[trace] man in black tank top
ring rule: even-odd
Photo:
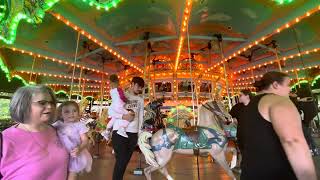
[[[308,180],[317,180],[314,164],[305,139],[303,135],[300,117],[298,111],[288,97],[290,90],[290,80],[286,74],[278,72],[269,72],[264,75],[261,80],[255,83],[256,87],[261,90],[260,94],[252,99],[244,116],[245,120],[242,122],[243,140],[243,157],[241,167],[242,167],[241,180],[289,180],[293,179]]]

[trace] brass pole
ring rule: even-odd
[[[282,69],[279,57],[278,56],[278,51],[276,47],[275,49],[275,53],[278,66],[280,72],[282,72]]]
[[[81,88],[80,90],[81,86],[80,88],[81,85],[81,81],[83,68],[81,68],[80,73],[79,81],[78,88],[79,93],[80,93],[80,92]],[[79,96],[79,95],[77,97],[77,101]],[[82,96],[81,97],[82,99]]]
[[[34,56],[32,65],[31,72],[29,79],[29,84],[31,82],[34,69],[35,62],[36,60],[36,56]]]
[[[85,84],[86,80],[83,80],[82,88],[81,93],[82,98],[84,94]]]
[[[73,90],[74,79],[76,64],[77,60],[77,56],[79,45],[80,35],[80,31],[78,32],[77,41],[76,50],[74,58],[74,62],[73,65],[74,63],[73,69],[73,73],[71,82],[70,93],[69,100],[71,100],[71,98]]]

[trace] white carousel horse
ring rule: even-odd
[[[169,180],[174,180],[167,172],[166,165],[170,160],[173,153],[188,154],[192,155],[196,149],[200,153],[208,153],[220,164],[231,178],[236,179],[231,169],[236,165],[237,154],[236,149],[232,150],[233,154],[230,168],[225,157],[225,153],[227,150],[227,138],[222,125],[223,121],[231,118],[231,117],[224,108],[215,101],[209,101],[200,106],[199,111],[199,123],[197,129],[193,134],[197,133],[199,135],[194,138],[187,136],[183,130],[174,126],[170,126],[159,130],[153,135],[147,131],[141,133],[138,140],[138,144],[145,157],[146,161],[150,166],[146,167],[144,171],[147,180],[151,180],[151,172],[158,170]]]

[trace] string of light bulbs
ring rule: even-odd
[[[232,54],[215,64],[211,67],[204,71],[207,72],[213,70],[213,69],[222,64],[242,53],[256,45],[264,41],[268,38],[272,36],[277,33],[279,33],[284,30],[289,28],[291,26],[298,23],[303,19],[308,17],[312,14],[316,13],[316,12],[320,11],[320,5],[316,8],[314,8],[308,11],[304,14],[298,17],[297,17],[286,23],[277,28],[272,32],[267,35],[261,37],[251,42],[247,46],[243,48],[239,48],[231,53],[229,54]]]
[[[51,12],[51,13],[54,17],[60,21],[61,21],[76,31],[81,33],[84,36],[91,40],[98,45],[103,48],[110,53],[126,64],[138,71],[138,72],[143,73],[143,70],[137,65],[131,62],[126,58],[119,53],[111,47],[105,44],[101,41],[99,40],[89,33],[85,31],[61,15],[60,14]]]

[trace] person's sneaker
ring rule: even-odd
[[[128,138],[128,136],[124,128],[119,128],[117,132],[117,134],[118,134],[124,137]]]
[[[109,141],[111,132],[108,130],[104,130],[106,131],[102,131],[100,134],[107,140],[105,141]]]

